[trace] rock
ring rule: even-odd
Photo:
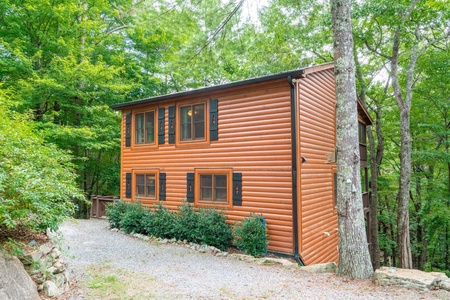
[[[241,254],[235,253],[231,254],[228,256],[242,261],[252,262],[255,262],[257,259],[250,255]]]
[[[450,279],[445,279],[447,280],[440,281],[438,286],[440,287],[438,288],[448,291],[450,291]]]
[[[55,246],[53,242],[49,241],[49,242],[42,244],[39,248],[39,250],[44,254],[42,255],[46,255],[50,253],[55,247]]]
[[[160,241],[162,245],[163,244],[167,244],[168,243],[168,239],[164,239]]]
[[[177,241],[177,239],[175,238],[173,238],[168,241],[171,243],[176,243]]]
[[[439,283],[445,282],[445,280],[442,280],[444,274],[437,272],[429,273],[418,270],[412,269],[404,269],[385,267],[375,270],[375,281],[376,285],[383,286],[397,286],[414,289],[423,290],[430,290],[436,287],[439,287]]]
[[[34,240],[33,240],[29,242],[28,245],[28,246],[33,247],[37,245],[37,242]]]
[[[61,255],[62,254],[61,251],[56,248],[55,248],[50,252],[50,256],[54,258],[55,259],[59,258]]]
[[[203,253],[210,253],[211,251],[210,247],[206,245],[202,245],[198,248],[198,252]]]
[[[63,288],[64,285],[67,281],[65,275],[61,273],[55,275],[53,280],[57,288],[59,289]]]
[[[111,231],[113,232],[117,232],[120,230],[117,228],[112,228]]]
[[[277,258],[263,257],[258,260],[257,263],[262,265],[267,264],[279,264],[285,266],[283,267],[293,268],[297,265],[288,260],[287,259]]]
[[[307,266],[304,266],[300,267],[300,270],[312,273],[335,273],[336,271],[336,265],[333,261],[329,263],[315,264]]]
[[[25,270],[19,259],[13,256],[6,255],[0,252],[0,299],[5,300],[15,300],[19,299],[30,300],[40,300],[36,285],[35,284]]]
[[[51,281],[45,281],[43,285],[43,290],[46,297],[52,298],[58,295],[58,291],[57,287],[55,283]]]
[[[55,274],[56,274],[64,272],[66,269],[66,263],[62,260],[58,260],[53,264],[53,268],[55,268],[54,272],[52,273]]]

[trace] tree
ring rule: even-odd
[[[18,113],[13,105],[11,93],[0,89],[0,150],[0,228],[5,226],[9,228],[13,228],[22,225],[32,230],[56,229],[61,222],[73,212],[73,200],[83,200],[84,196],[81,190],[76,187],[76,177],[70,155],[60,150],[54,145],[46,143],[37,131],[34,123],[30,122],[31,115]],[[15,98],[15,103],[19,102]]]
[[[413,268],[410,240],[410,222],[409,209],[411,186],[412,153],[411,122],[410,117],[413,95],[413,90],[418,78],[415,73],[417,62],[430,46],[435,45],[449,37],[450,31],[447,19],[450,10],[438,1],[426,1],[413,0],[396,2],[393,6],[391,1],[368,1],[362,4],[363,9],[372,20],[369,28],[377,29],[366,32],[365,43],[368,49],[389,62],[389,70],[394,99],[399,109],[400,128],[400,168],[397,213],[397,221],[399,266],[403,268]]]
[[[355,76],[355,66],[353,52],[353,42],[350,11],[350,0],[332,0],[332,9],[333,41],[334,50],[336,93],[336,137],[337,163],[338,167],[337,174],[337,199],[339,246],[339,261],[338,274],[342,276],[349,276],[353,278],[369,278],[373,276],[373,271],[367,246],[360,181],[360,158],[358,140],[358,129],[357,106]]]

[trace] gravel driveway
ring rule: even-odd
[[[60,299],[82,300],[87,299],[448,299],[450,294],[444,291],[417,292],[396,288],[376,287],[370,280],[349,280],[330,274],[310,274],[298,269],[290,269],[275,265],[269,266],[246,262],[227,257],[216,257],[210,254],[200,253],[182,246],[144,241],[119,232],[109,231],[109,223],[105,220],[91,219],[70,221],[61,226],[63,252],[68,262],[72,282],[76,283],[71,291],[63,295]]]

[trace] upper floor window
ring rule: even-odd
[[[184,106],[180,106],[180,113],[179,111],[180,119],[180,125],[179,129],[180,133],[180,141],[201,140],[205,140],[205,103],[190,105]]]
[[[149,111],[151,112],[139,113],[135,115],[135,144],[155,144],[155,111]]]
[[[359,140],[359,144],[366,145],[366,127],[363,123],[359,122],[358,121],[358,126]]]

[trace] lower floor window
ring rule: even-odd
[[[231,205],[232,193],[232,174],[233,174],[231,169],[195,169],[195,203],[199,204],[226,205]]]
[[[200,201],[227,202],[227,175],[200,175]]]
[[[156,199],[156,174],[136,174],[136,183],[135,190],[137,199],[138,198],[149,198]]]

